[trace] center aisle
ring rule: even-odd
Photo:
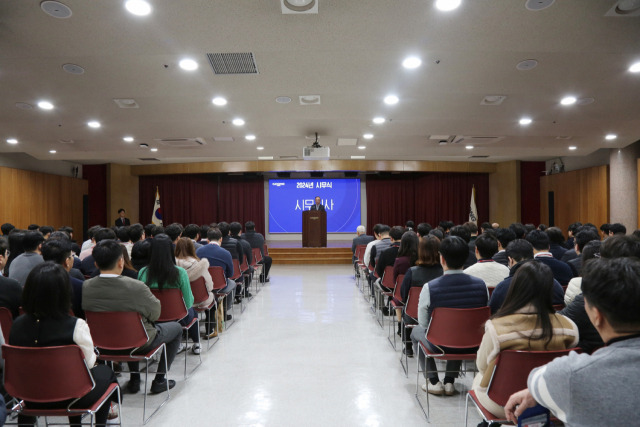
[[[186,382],[182,376],[184,354],[176,356],[170,377],[177,381],[171,400],[150,422],[150,426],[205,425],[236,426],[404,426],[426,425],[425,420],[413,396],[415,389],[415,359],[410,359],[410,376],[406,379],[399,362],[399,351],[394,351],[386,340],[387,331],[381,329],[374,319],[368,305],[355,287],[351,265],[278,265],[273,268],[270,283],[266,284],[248,305],[246,311],[240,315],[236,304],[236,323],[220,336],[220,341],[207,352],[203,351],[203,364]],[[432,425],[462,425],[464,420],[464,396],[459,394],[449,398],[432,398]],[[142,395],[124,395],[123,420],[128,425],[141,425],[141,412],[135,409]],[[479,421],[474,410],[469,425],[474,425]],[[189,354],[190,365],[196,361],[196,356]],[[126,374],[120,384],[126,383]]]

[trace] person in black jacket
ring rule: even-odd
[[[562,286],[566,286],[570,280],[574,277],[573,271],[568,264],[557,259],[549,251],[549,237],[545,232],[537,230],[533,230],[526,236],[526,240],[532,244],[534,253],[534,260],[547,264],[551,269],[554,275],[554,277]]]
[[[124,216],[126,216],[126,214],[125,209],[122,208],[118,210],[118,212],[119,218],[115,220],[115,226],[119,227],[126,226],[130,226],[130,220]]]
[[[10,310],[13,318],[16,318],[19,314],[19,308],[22,303],[22,287],[17,280],[7,278],[0,274],[0,307],[4,307]],[[9,246],[8,241],[4,238],[0,238],[0,271],[4,268],[9,256]]]

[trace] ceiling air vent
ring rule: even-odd
[[[215,75],[234,74],[258,74],[258,72],[253,53],[208,53],[207,57]]]
[[[159,159],[155,158],[139,158],[140,161],[160,161]]]
[[[490,156],[486,155],[475,155],[473,156],[468,157],[470,158],[474,158],[478,159],[483,158],[487,158]]]
[[[170,138],[154,139],[161,144],[169,147],[176,148],[197,147],[201,146],[206,145],[205,139],[200,137],[194,138]]]
[[[463,143],[476,145],[481,144],[485,144],[494,143],[504,139],[504,137],[498,136],[460,136],[455,137],[451,142],[455,144]]]

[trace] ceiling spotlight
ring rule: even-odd
[[[198,64],[195,60],[189,59],[182,59],[179,63],[180,68],[187,71],[192,71],[198,69]]]
[[[227,100],[225,98],[221,97],[216,97],[212,99],[212,103],[215,105],[219,106],[223,106],[227,104]]]
[[[398,103],[399,102],[399,98],[397,96],[393,95],[389,95],[384,98],[384,102],[389,105],[393,105]]]
[[[39,101],[37,104],[39,108],[46,110],[50,110],[54,108],[54,106],[51,102],[42,100],[44,101]]]
[[[403,67],[409,69],[414,69],[420,66],[422,62],[420,58],[411,56],[405,59],[402,63]]]
[[[123,136],[123,141],[128,142],[133,142],[134,140],[134,138],[130,136],[125,136],[124,138]]]
[[[58,152],[55,150],[49,150],[49,153],[54,154]]]
[[[87,125],[92,128],[99,128],[101,127],[101,123],[97,121],[91,121],[87,122]]]
[[[362,150],[366,149],[366,146],[358,146],[358,149]]]
[[[615,140],[617,137],[617,135],[615,134],[607,134],[605,137],[606,140]]]
[[[374,135],[370,133],[367,133],[363,135],[363,138],[366,139],[371,139],[375,136]]]
[[[455,9],[459,7],[461,3],[461,0],[436,0],[435,5],[436,8],[442,11],[450,11]]]
[[[571,150],[576,150],[577,148],[577,146],[569,146],[568,149]]]
[[[561,104],[566,106],[575,104],[577,100],[577,98],[573,96],[568,96],[563,98],[562,98],[560,102]]]
[[[248,134],[250,135],[246,135],[245,138],[246,140],[253,141],[256,139],[256,136],[252,134]]]
[[[471,145],[468,145],[464,147],[468,150],[474,149],[473,148],[475,147]]]
[[[264,150],[264,147],[260,146],[256,147],[257,150]]]
[[[524,117],[526,118],[522,118],[519,120],[519,124],[524,126],[528,125],[532,123],[532,119],[528,118]]]
[[[158,150],[158,148],[151,148],[150,151],[153,152],[157,152]]]
[[[629,71],[633,73],[639,73],[640,71],[640,62],[636,62],[630,66]]]
[[[125,4],[125,8],[132,14],[139,16],[145,16],[151,14],[151,8],[150,4],[146,1],[142,0],[128,0]]]
[[[14,138],[10,138],[6,140],[7,143],[12,144],[17,144],[18,142],[18,140]]]
[[[373,119],[373,123],[377,124],[381,124],[385,122],[386,120],[385,118],[381,117],[376,117]]]
[[[232,120],[232,123],[237,126],[241,126],[245,124],[245,122],[244,120],[240,118],[237,118]]]

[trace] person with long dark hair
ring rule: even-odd
[[[138,279],[146,284],[152,289],[176,288],[181,289],[185,305],[188,311],[187,316],[178,322],[183,326],[189,324],[196,315],[193,306],[194,298],[191,289],[188,274],[183,268],[176,265],[174,251],[171,239],[165,234],[160,234],[151,239],[151,253],[148,265],[139,271]],[[198,323],[196,322],[188,331],[190,337],[194,343],[192,349],[193,354],[199,354],[201,350]],[[177,353],[179,353],[187,348],[181,343]]]
[[[540,262],[530,261],[523,264],[515,274],[502,307],[485,323],[485,333],[478,351],[476,363],[479,372],[474,379],[472,388],[483,406],[500,418],[505,418],[504,408],[491,400],[486,393],[499,352],[505,350],[519,350],[536,351],[557,350],[575,347],[578,342],[578,329],[574,322],[562,315],[555,313],[552,304],[553,274],[548,266]]]
[[[396,281],[398,276],[405,273],[411,267],[415,265],[418,258],[418,248],[420,239],[416,233],[412,231],[407,231],[402,235],[396,259],[393,266],[394,267],[393,274],[394,284]]]
[[[14,346],[37,347],[76,345],[80,347],[84,355],[87,366],[91,367],[91,373],[96,386],[77,402],[78,407],[90,406],[100,398],[112,383],[118,382],[112,369],[105,365],[94,366],[96,359],[92,338],[86,321],[69,315],[71,304],[71,287],[67,271],[60,265],[53,262],[44,262],[34,267],[27,278],[23,292],[23,307],[25,314],[15,319],[9,338],[9,344]],[[110,405],[105,403],[96,413],[96,425],[105,425],[108,416]],[[66,407],[70,401],[50,403],[34,403],[29,406],[48,408]],[[18,425],[34,425],[35,417],[18,415]],[[81,416],[69,416],[71,426],[80,425]],[[117,403],[117,396],[112,394],[111,400]]]

